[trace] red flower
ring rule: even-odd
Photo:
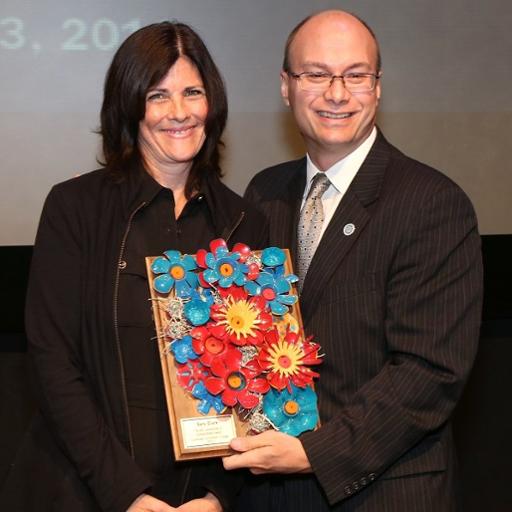
[[[210,316],[215,323],[211,322],[209,326],[210,331],[214,336],[228,341],[236,345],[242,346],[247,344],[256,345],[260,345],[263,341],[265,331],[271,327],[272,323],[272,316],[267,308],[265,298],[258,296],[248,298],[247,292],[236,289],[236,295],[225,294],[224,299],[224,304],[215,304],[211,307]]]
[[[236,300],[243,300],[247,299],[248,295],[246,291],[243,286],[231,285],[230,287],[224,288],[220,288],[217,290],[220,296],[225,300],[231,297]]]
[[[212,361],[215,357],[223,355],[227,350],[228,346],[226,341],[220,337],[213,335],[210,329],[210,323],[206,326],[197,327],[191,330],[192,342],[192,347],[195,353],[200,356],[199,360],[206,366],[210,366]]]
[[[245,244],[241,243],[237,243],[232,247],[232,252],[236,252],[240,254],[239,262],[243,263],[248,265],[248,271],[246,275],[247,279],[252,280],[256,279],[259,276],[260,268],[256,262],[247,263],[248,258],[251,256],[252,252],[249,246]]]
[[[319,377],[318,373],[307,366],[321,363],[318,353],[320,346],[311,341],[311,337],[303,341],[297,333],[288,332],[281,338],[276,327],[265,334],[265,342],[262,346],[258,358],[258,363],[263,370],[269,372],[267,376],[271,386],[279,390],[286,388],[291,392],[291,383],[299,387],[303,388],[312,383],[314,377]]]
[[[191,391],[197,382],[203,381],[209,374],[208,370],[197,360],[190,360],[183,364],[177,364],[176,367],[177,380],[180,385],[181,386],[188,391]]]
[[[251,361],[244,367],[241,366],[242,355],[240,351],[235,348],[231,348],[222,356],[216,357],[211,364],[211,371],[214,376],[208,377],[205,381],[205,385],[208,391],[214,395],[222,393],[221,398],[222,402],[228,406],[235,406],[238,402],[244,409],[251,409],[257,406],[259,402],[259,398],[258,394],[266,393],[270,387],[266,379],[259,377],[261,370],[255,361]]]

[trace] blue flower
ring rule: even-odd
[[[289,274],[285,275],[284,265],[280,265],[274,268],[265,268],[254,281],[246,281],[245,288],[248,293],[253,296],[260,295],[267,301],[271,310],[274,315],[282,316],[288,312],[288,306],[295,304],[297,301],[297,295],[290,295],[291,288],[291,284],[298,281],[297,275]]]
[[[210,308],[214,301],[214,300],[211,290],[202,290],[202,294],[199,294],[196,290],[192,290],[190,295],[192,299],[184,304],[184,315],[188,322],[194,326],[204,325],[210,319]]]
[[[203,278],[207,283],[212,284],[217,282],[220,287],[227,288],[234,284],[241,286],[246,282],[246,274],[249,269],[247,265],[239,262],[240,254],[236,252],[230,253],[225,246],[221,246],[216,249],[214,253],[207,253],[205,258],[206,268],[203,273]]]
[[[284,264],[286,260],[285,252],[281,249],[276,247],[270,247],[263,250],[261,256],[261,260],[264,265],[268,267],[276,267]]]
[[[189,360],[193,360],[199,357],[194,351],[192,347],[192,338],[189,334],[183,337],[184,338],[173,340],[170,344],[170,349],[175,359],[179,363],[184,364]]]
[[[168,294],[174,286],[177,296],[182,297],[186,297],[190,295],[191,291],[199,285],[197,275],[193,272],[197,267],[194,258],[189,255],[181,255],[180,251],[170,250],[164,252],[165,257],[159,257],[154,260],[151,266],[152,272],[159,275],[154,279],[153,286],[158,293]]]
[[[199,382],[193,387],[192,394],[196,399],[201,400],[197,406],[197,410],[203,415],[207,415],[212,407],[216,412],[220,414],[224,411],[226,407],[223,403],[220,396],[215,396],[208,392],[203,382]]]
[[[293,436],[297,436],[306,431],[314,429],[318,422],[317,397],[315,392],[311,387],[299,388],[291,384],[291,393],[287,388],[280,392],[273,388],[264,396],[262,405],[264,413],[279,431]]]

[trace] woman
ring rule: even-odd
[[[159,358],[149,303],[144,257],[172,248],[190,254],[221,236],[231,245],[239,241],[256,248],[266,244],[266,226],[262,217],[219,181],[219,144],[228,113],[223,81],[203,42],[191,28],[183,24],[166,22],[148,26],[131,35],[116,52],[106,78],[100,125],[106,167],[54,186],[44,206],[35,246],[27,302],[26,326],[42,412],[34,421],[7,482],[2,506],[11,510],[168,512],[183,503],[179,510],[227,510],[237,484],[221,468],[220,463],[174,463]]]

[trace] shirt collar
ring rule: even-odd
[[[140,201],[144,201],[146,204],[150,204],[155,198],[159,194],[163,191],[170,194],[171,198],[173,198],[171,190],[161,185],[141,166],[140,171],[142,175],[140,181],[140,186],[138,194],[137,194]],[[205,179],[203,179],[201,185],[200,190],[196,193],[194,197],[200,200],[206,199],[209,206],[211,209],[209,189],[205,183]]]
[[[325,172],[331,183],[339,193],[344,193],[366,158],[377,137],[377,128],[374,126],[370,134],[364,142],[358,146],[355,150],[345,157],[334,164],[328,169]],[[312,178],[320,171],[312,161],[308,153],[307,156],[307,183],[304,195],[306,196],[309,190]]]
[[[138,195],[140,199],[148,204],[152,202],[157,195],[165,188],[161,185],[141,166],[140,170],[141,174],[140,186]]]

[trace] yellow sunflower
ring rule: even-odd
[[[237,345],[244,345],[247,343],[256,344],[260,344],[263,339],[262,329],[267,329],[271,323],[272,319],[271,315],[260,308],[254,298],[248,299],[236,299],[229,296],[221,306],[213,307],[212,318],[216,324],[210,328],[215,335],[223,339],[227,338]]]
[[[290,390],[290,383],[302,388],[312,383],[312,379],[319,375],[308,366],[320,362],[318,355],[319,346],[309,341],[304,341],[298,333],[288,332],[282,337],[277,327],[265,333],[265,341],[258,356],[258,363],[264,372],[268,372],[267,378],[272,387],[278,390],[282,390],[286,387]]]
[[[282,377],[290,377],[299,371],[299,366],[301,366],[304,353],[301,347],[294,343],[290,343],[284,339],[281,339],[267,348],[267,360],[270,364],[271,370],[277,373]]]

